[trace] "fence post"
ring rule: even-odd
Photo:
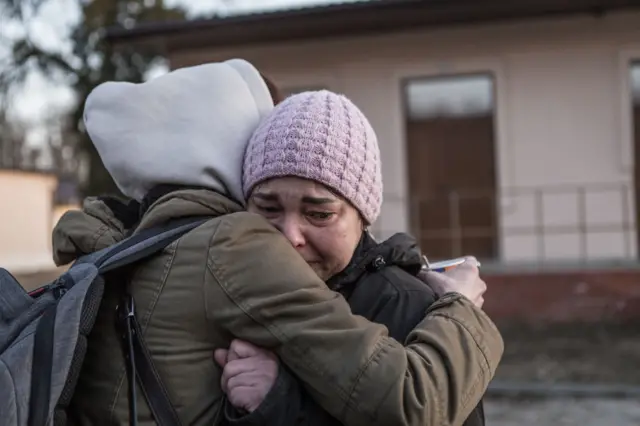
[[[539,265],[543,263],[545,259],[545,245],[546,243],[545,238],[544,215],[544,194],[542,188],[535,189],[535,220],[536,226],[538,233],[537,243],[538,255],[538,263]]]
[[[450,229],[452,248],[452,257],[457,257],[462,256],[462,233],[460,221],[460,197],[457,191],[449,191],[449,196]]]
[[[588,257],[587,222],[586,214],[587,210],[586,197],[586,189],[583,185],[577,188],[578,206],[578,224],[580,243],[580,255],[582,263],[586,263]]]
[[[622,205],[623,211],[622,213],[623,217],[623,234],[625,249],[625,257],[631,260],[633,251],[632,247],[633,241],[632,243],[631,233],[637,229],[637,224],[632,225],[632,220],[630,216],[631,207],[629,198],[633,196],[632,192],[626,184],[622,184],[622,187],[620,189],[622,193],[623,207]],[[638,217],[638,213],[636,211],[636,217]],[[638,232],[634,232],[635,235]]]

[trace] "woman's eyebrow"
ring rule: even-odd
[[[253,197],[258,198],[264,201],[277,201],[278,199],[277,195],[276,194],[268,193],[262,193],[258,192],[253,194]]]
[[[331,204],[337,202],[338,200],[333,198],[323,197],[316,197],[306,196],[302,198],[302,202],[305,203],[317,205]]]

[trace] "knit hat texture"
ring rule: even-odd
[[[382,200],[382,186],[380,152],[374,130],[360,109],[344,96],[324,90],[296,94],[284,100],[260,124],[250,140],[244,157],[243,176],[243,193],[248,198],[256,185],[272,178],[290,176],[308,179],[323,184],[349,201],[370,225],[379,216]]]
[[[240,59],[233,59],[228,61],[181,68],[143,83],[109,82],[101,84],[91,92],[85,103],[84,120],[88,133],[105,166],[122,192],[126,195],[139,201],[155,186],[161,184],[189,185],[208,188],[228,196],[239,202],[244,202],[241,179],[244,154],[249,140],[258,125],[274,108],[268,87],[256,68],[248,62]]]

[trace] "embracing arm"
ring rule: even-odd
[[[306,426],[325,425],[341,426],[340,422],[332,417],[313,400],[302,386],[299,380],[292,375],[284,365],[277,365],[277,360],[269,360],[278,367],[278,372],[269,383],[272,387],[256,401],[260,404],[250,412],[241,408],[241,404],[233,404],[234,392],[243,392],[244,389],[227,388],[226,392],[229,397],[225,401],[224,413],[226,424],[238,426],[268,426],[291,425]],[[386,280],[377,280],[357,288],[349,302],[352,310],[365,317],[388,328],[389,334],[402,343],[411,330],[422,320],[428,307],[435,301],[435,297],[428,289],[400,294],[384,298],[373,298],[368,295],[360,295],[358,291],[377,293],[376,283],[385,287]],[[245,372],[259,368],[258,358],[268,358],[262,349],[253,347],[255,358],[251,358],[252,367],[245,367]],[[250,344],[242,342],[245,346]],[[232,347],[237,343],[233,342]]]
[[[499,333],[488,317],[468,300],[457,294],[446,295],[433,305],[424,319],[407,339],[407,347],[388,337],[386,328],[353,315],[345,300],[339,295],[329,290],[283,237],[261,217],[247,213],[238,213],[220,221],[211,242],[208,269],[204,284],[205,300],[210,321],[239,338],[274,351],[302,382],[311,396],[334,417],[347,426],[406,425],[457,425],[464,421],[480,399],[493,375],[502,355],[503,343]]]

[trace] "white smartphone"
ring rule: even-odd
[[[465,262],[466,258],[463,257],[446,260],[430,263],[426,257],[427,256],[422,256],[425,262],[423,269],[438,272],[444,272],[454,268]],[[478,269],[481,265],[478,260],[477,265]]]

